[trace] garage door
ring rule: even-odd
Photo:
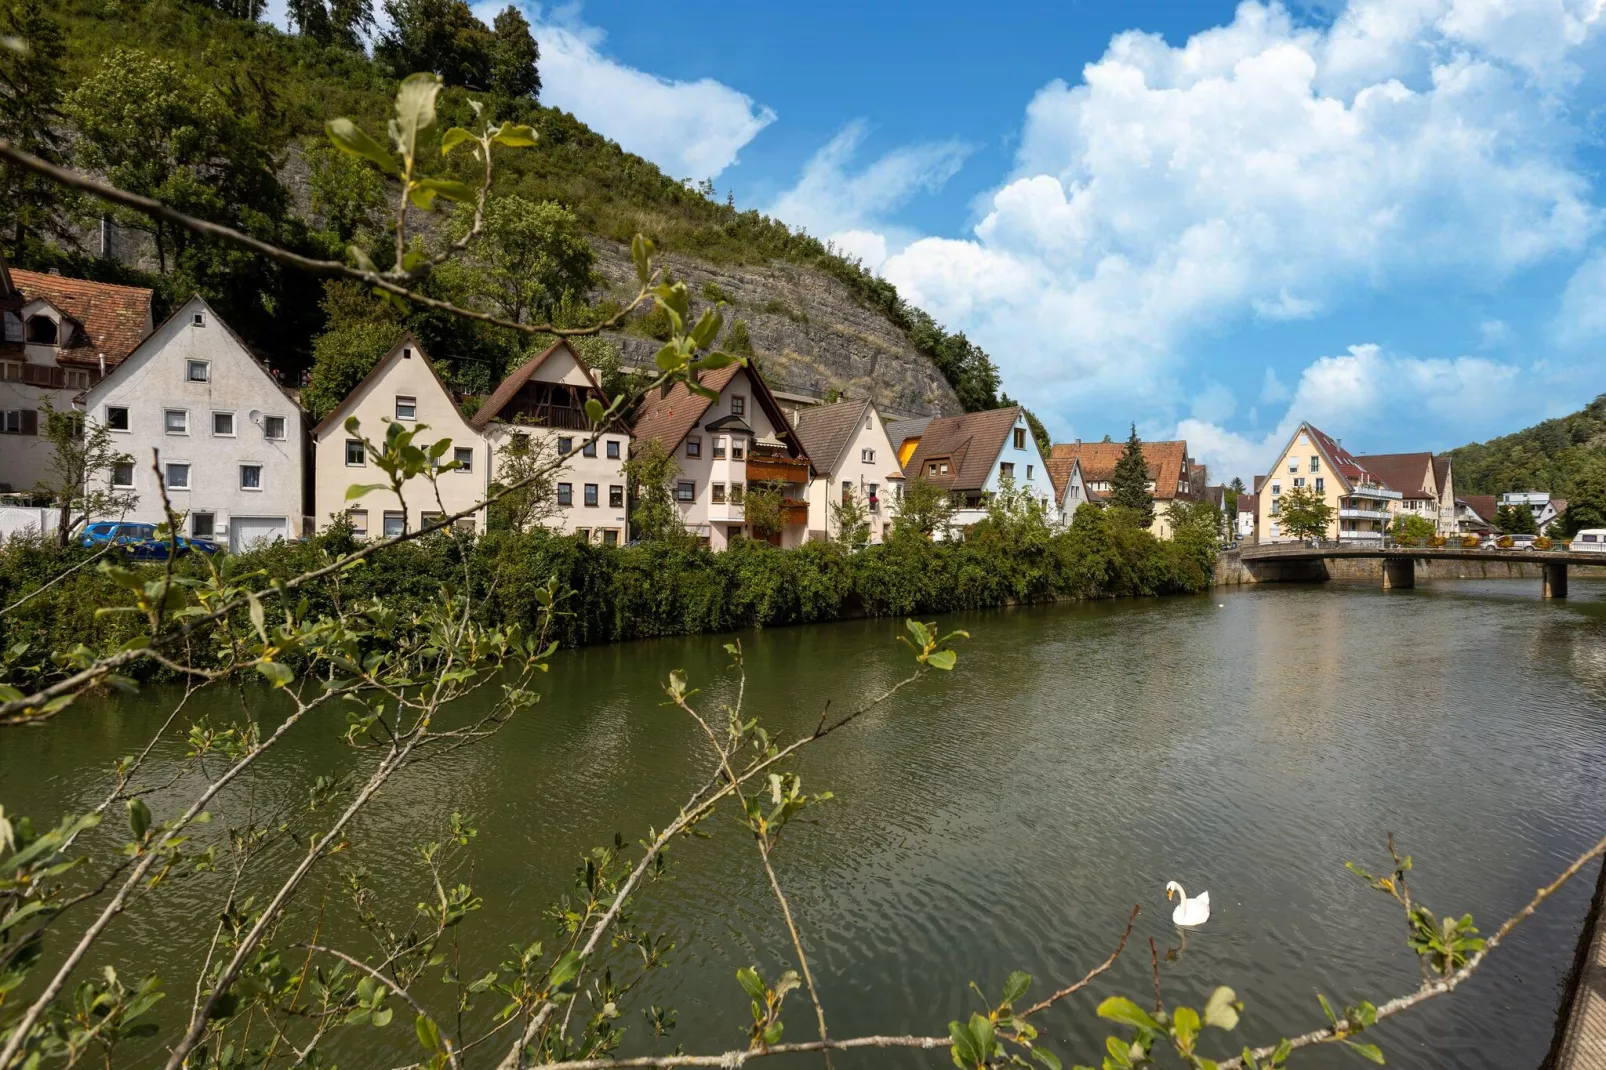
[[[288,522],[286,517],[247,517],[235,516],[230,519],[230,547],[233,552],[241,552],[263,543],[286,538],[288,530]]]

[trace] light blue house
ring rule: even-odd
[[[957,502],[952,524],[960,529],[985,517],[987,500],[1008,482],[1043,502],[1049,517],[1057,515],[1054,489],[1044,458],[1031,433],[1024,410],[1018,406],[929,420],[921,433],[918,443],[904,468],[905,480],[922,479],[951,491]]]

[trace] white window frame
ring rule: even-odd
[[[107,428],[110,432],[117,434],[131,434],[131,411],[129,406],[118,406],[106,405],[104,414]],[[111,423],[111,414],[115,411],[122,411],[124,427],[119,428],[113,427]]]
[[[473,473],[474,451],[472,447],[453,447],[453,460],[459,464],[458,472]]]
[[[169,435],[189,436],[188,409],[164,408],[163,425],[164,433]],[[175,413],[182,417],[183,425],[180,430],[173,430],[168,419]]]
[[[385,510],[382,515],[382,536],[387,538],[405,533],[406,517],[404,512],[397,510]],[[391,531],[391,525],[393,518],[396,524],[395,530]]]
[[[875,463],[876,452],[874,448],[867,447],[861,449],[861,463],[870,464]]]
[[[192,489],[193,466],[190,461],[180,460],[163,461],[163,468],[164,486],[169,490],[177,490],[188,491]],[[173,472],[175,468],[183,468],[184,482],[180,484],[173,481]]]
[[[361,439],[347,438],[345,442],[344,463],[346,467],[366,467],[366,452]],[[358,460],[354,462],[352,458],[353,454],[352,447],[357,447]]]
[[[237,423],[235,411],[227,410],[212,410],[212,437],[220,437],[233,438],[237,437]],[[226,433],[217,430],[217,421],[220,416],[228,417],[229,429]]]
[[[264,439],[268,441],[286,441],[288,436],[288,425],[286,417],[276,414],[263,414],[263,427]],[[269,430],[271,421],[276,419],[280,421],[281,435],[272,435]]]
[[[112,465],[110,477],[112,487],[116,489],[133,489],[135,485],[135,464],[131,461],[125,462],[116,462]],[[125,466],[128,472],[128,480],[124,482],[118,482],[118,474]]]
[[[417,397],[412,395],[394,395],[394,418],[399,421],[416,422],[417,416]],[[402,415],[404,405],[411,410],[410,415]]]
[[[211,383],[210,372],[210,361],[197,359],[186,359],[185,379],[186,383]],[[197,378],[194,373],[198,368],[201,372],[201,377]]]
[[[250,463],[240,463],[239,468],[239,490],[247,492],[262,492],[264,488],[264,466],[260,463],[252,462]],[[257,475],[257,486],[246,486],[245,470],[255,468]]]
[[[348,521],[352,526],[354,537],[367,537],[369,529],[368,525],[369,513],[366,508],[350,508],[346,513]],[[360,514],[361,522],[359,527],[357,518]]]
[[[191,513],[190,521],[191,537],[201,539],[215,539],[217,532],[217,515],[215,511],[205,510]],[[210,518],[211,522],[209,531],[203,535],[198,529],[198,519],[204,516]]]

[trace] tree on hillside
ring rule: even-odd
[[[384,9],[391,25],[380,37],[375,47],[375,57],[389,68],[393,76],[400,78],[414,72],[426,71],[438,74],[450,85],[486,90],[491,88],[493,54],[497,41],[491,30],[478,19],[464,0],[385,0]]]
[[[365,37],[373,31],[376,24],[371,0],[288,0],[288,14],[298,33],[325,45],[331,45],[358,52],[362,51]]]
[[[527,98],[538,100],[542,84],[538,65],[540,57],[539,47],[524,16],[517,7],[510,5],[495,17],[492,28],[494,39],[491,52],[490,75],[492,92],[505,99]]]
[[[1530,508],[1525,505],[1498,506],[1495,519],[1495,525],[1502,534],[1538,534],[1537,524]]]
[[[44,403],[44,434],[52,449],[47,478],[34,488],[40,496],[49,498],[58,511],[57,544],[66,547],[76,529],[91,518],[123,516],[137,504],[138,496],[130,491],[115,491],[110,488],[112,471],[117,467],[135,463],[132,458],[118,450],[110,430],[102,424],[86,420],[84,413],[73,410],[56,411],[47,397]]]
[[[0,48],[0,136],[16,147],[58,165],[64,164],[66,152],[61,107],[63,101],[65,38],[61,26],[50,17],[43,0],[0,0],[0,38],[11,37],[23,43],[22,50]],[[76,201],[71,192],[28,171],[0,161],[0,232],[9,240],[15,254],[49,240],[69,237],[69,210]]]
[[[1299,539],[1314,539],[1327,537],[1332,527],[1335,510],[1313,488],[1295,486],[1277,500],[1277,510],[1275,520],[1284,534]]]
[[[259,20],[267,8],[267,0],[210,0],[210,5],[216,10],[229,17],[253,22]]]
[[[1149,487],[1149,478],[1140,440],[1133,423],[1126,446],[1114,469],[1111,481],[1110,504],[1117,505],[1133,510],[1142,518],[1142,526],[1146,527],[1153,523],[1154,511],[1153,497]]]
[[[1606,460],[1602,460],[1588,467],[1577,476],[1567,509],[1553,526],[1559,524],[1562,535],[1569,538],[1582,530],[1606,528]]]
[[[321,309],[327,318],[328,329],[313,342],[313,367],[301,397],[302,403],[315,420],[320,420],[334,410],[400,338],[405,328],[401,318],[389,304],[375,302],[361,284],[345,280],[332,280],[326,284]]]
[[[344,257],[346,247],[363,235],[373,233],[380,225],[387,207],[386,190],[382,177],[373,169],[347,154],[318,143],[305,152],[311,208],[322,224],[322,230],[333,255]]]
[[[446,264],[439,273],[441,284],[471,303],[476,297],[489,301],[503,318],[521,322],[535,318],[548,318],[567,294],[582,300],[592,287],[595,254],[575,216],[561,205],[550,201],[535,203],[513,194],[490,200],[486,210],[484,232],[473,247],[473,260]],[[456,214],[450,232],[454,239],[461,237],[471,222],[469,212]]]

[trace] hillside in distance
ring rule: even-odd
[[[1600,395],[1579,412],[1542,422],[1524,430],[1476,444],[1469,444],[1449,451],[1454,463],[1454,481],[1457,494],[1498,494],[1506,491],[1545,490],[1560,498],[1574,497],[1580,480],[1589,470],[1606,466],[1606,394]]]
[[[805,395],[869,397],[897,415],[935,415],[991,407],[999,402],[998,370],[984,351],[902,300],[892,286],[814,238],[759,213],[723,202],[598,135],[573,116],[526,97],[500,103],[501,116],[531,124],[541,137],[534,150],[499,153],[494,194],[558,202],[574,213],[597,254],[594,302],[618,301],[633,290],[623,251],[637,232],[654,240],[674,277],[686,280],[699,301],[727,300],[729,321],[743,320],[755,356],[777,390]],[[384,130],[395,88],[393,73],[365,53],[314,40],[192,0],[62,0],[46,6],[65,32],[65,87],[79,85],[133,50],[169,62],[195,84],[209,87],[251,119],[244,125],[272,156],[283,206],[262,206],[281,244],[323,244],[327,256],[340,251],[307,188],[306,153],[322,146],[325,121],[345,115],[376,135]],[[271,364],[293,377],[311,365],[314,341],[329,326],[315,282],[285,279],[279,284],[250,281],[215,288],[159,261],[151,238],[125,219],[114,231],[110,258],[101,257],[94,207],[78,209],[79,248],[53,262],[64,270],[156,286],[161,314],[199,288]],[[447,352],[437,343],[431,355],[449,366],[462,389],[476,391],[514,360]],[[449,86],[441,101],[442,126],[472,124],[468,91]],[[615,342],[627,364],[649,349],[649,330],[633,329]],[[52,267],[51,250],[9,249],[20,266]]]

